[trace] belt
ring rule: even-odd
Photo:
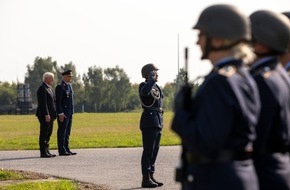
[[[221,150],[218,155],[213,158],[206,157],[206,156],[189,153],[186,156],[188,163],[193,164],[202,164],[217,163],[221,163],[235,161],[240,161],[247,160],[252,158],[252,153],[250,152],[238,152],[227,150]]]
[[[149,108],[143,108],[144,111],[156,111],[162,114],[163,114],[163,110],[164,109],[155,107],[151,107]]]

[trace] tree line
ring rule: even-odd
[[[77,74],[77,70],[74,64],[70,62],[62,66],[58,66],[57,61],[53,61],[51,57],[44,58],[40,57],[36,57],[33,64],[27,66],[27,71],[25,75],[24,83],[29,84],[31,92],[32,103],[36,106],[37,102],[36,92],[42,81],[42,77],[45,72],[51,72],[55,74],[54,88],[62,79],[61,73],[66,70],[71,69],[74,74],[72,84],[74,95],[75,112],[123,112],[141,109],[139,98],[138,89],[139,84],[131,84],[129,78],[124,70],[118,66],[111,68],[103,68],[96,66],[89,67],[87,73],[82,75]],[[8,108],[13,109],[16,103],[17,97],[17,83],[0,82],[0,113],[6,113]],[[163,86],[161,88],[164,94],[164,110],[173,110],[173,102],[175,93],[180,83],[179,81],[183,81],[185,74],[184,70],[180,68],[180,71],[173,82],[167,83]]]

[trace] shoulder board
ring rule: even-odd
[[[272,71],[271,71],[270,67],[264,67],[262,70],[261,75],[264,76],[262,77],[266,79],[267,78],[271,76],[272,75]]]
[[[272,72],[270,71],[266,71],[268,72],[264,72],[262,75],[264,79],[265,77],[265,79],[271,76]]]
[[[237,69],[236,67],[231,65],[226,65],[228,66],[225,66],[219,69],[218,72],[219,74],[224,76],[226,77],[230,77],[237,73]]]

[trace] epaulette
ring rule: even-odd
[[[219,74],[227,77],[230,77],[237,73],[237,68],[235,66],[231,65],[226,65],[228,66],[225,66],[219,69],[218,72]]]
[[[262,75],[264,79],[265,77],[265,79],[271,76],[272,72],[270,67],[264,67],[261,72],[261,77]]]

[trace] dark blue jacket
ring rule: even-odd
[[[199,88],[191,103],[191,112],[189,113],[184,110],[179,110],[175,112],[175,116],[172,123],[173,126],[178,126],[176,130],[183,140],[185,140],[192,151],[198,154],[201,154],[207,157],[214,157],[222,150],[228,150],[243,151],[251,145],[255,139],[255,125],[257,124],[260,108],[260,103],[258,90],[256,84],[253,79],[243,66],[241,61],[236,60],[232,60],[216,65],[214,68],[205,79],[203,83]]]
[[[287,73],[283,67],[278,63],[278,59],[274,57],[271,57],[260,63],[254,65],[251,69],[251,73],[255,79],[257,83],[260,93],[261,97],[262,107],[260,117],[257,128],[257,139],[255,145],[256,152],[262,153],[269,152],[282,148],[286,149],[289,145],[290,139],[290,80]]]
[[[195,95],[191,100],[190,105],[190,112],[183,108],[176,109],[172,124],[172,128],[182,139],[183,145],[188,152],[185,153],[189,165],[187,168],[187,175],[193,175],[194,181],[190,184],[190,188],[199,190],[216,189],[230,190],[234,189],[245,190],[249,190],[258,189],[258,183],[253,164],[249,158],[253,148],[253,143],[255,139],[255,127],[257,123],[260,110],[260,102],[258,89],[254,80],[243,65],[241,61],[228,58],[230,59],[217,63],[212,71],[207,76]]]
[[[71,115],[74,113],[73,96],[73,91],[70,84],[68,84],[63,81],[58,85],[57,86],[55,90],[56,96],[56,106],[57,114],[59,114],[63,113],[66,115]]]
[[[289,151],[290,133],[290,79],[286,71],[278,61],[277,57],[267,57],[252,65],[251,69],[251,73],[254,77],[257,83],[260,93],[262,106],[259,120],[256,131],[257,131],[257,138],[254,145],[254,160],[255,166],[259,179],[261,190],[274,189],[286,190],[290,189],[290,165],[288,151]]]
[[[157,128],[162,128],[163,126],[163,112],[162,108],[163,102],[163,94],[161,90],[157,84],[152,80],[145,80],[147,81],[143,82],[139,85],[139,93],[141,104],[141,105],[143,109],[142,115],[140,121],[140,127],[141,129],[154,127]]]

